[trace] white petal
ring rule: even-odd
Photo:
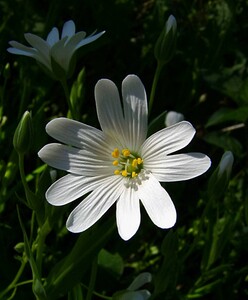
[[[190,123],[186,121],[181,122],[174,125],[163,129],[157,132],[151,136],[146,140],[142,146],[142,159],[146,159],[147,162],[155,161],[157,156],[161,154],[169,154],[185,147],[192,139],[195,133],[195,129],[193,127]]]
[[[22,55],[30,57],[34,57],[35,56],[34,51],[31,51],[34,49],[30,49],[29,51],[22,50],[15,48],[7,48],[7,50],[8,52],[13,54]]]
[[[137,231],[139,227],[140,223],[140,210],[139,199],[136,194],[133,188],[124,188],[124,190],[119,199],[117,202],[117,208],[116,213],[118,232],[122,239],[127,240],[131,238]]]
[[[98,81],[95,87],[95,92],[96,106],[98,118],[102,129],[105,134],[108,135],[114,139],[123,147],[129,147],[125,138],[125,131],[126,131],[120,99],[118,90],[115,84],[111,81],[107,79],[103,79]]]
[[[65,37],[69,37],[69,38],[73,36],[75,33],[75,24],[72,20],[68,20],[70,21],[65,22],[63,26],[61,38],[62,40]]]
[[[44,146],[38,153],[38,155],[44,162],[53,167],[62,170],[67,171],[74,174],[86,176],[111,175],[113,174],[114,168],[112,164],[113,160],[109,154],[109,160],[107,154],[105,157],[101,157],[85,150],[79,149],[65,145],[60,144],[56,143],[52,143]]]
[[[48,43],[38,36],[30,33],[27,33],[24,35],[26,40],[28,41],[30,45],[36,49],[42,54],[45,56],[48,56],[50,48]]]
[[[82,232],[90,227],[100,219],[103,215],[114,203],[119,197],[123,190],[124,185],[122,183],[124,177],[118,176],[113,176],[108,178],[104,184],[102,184],[96,189],[79,204],[71,213],[68,218],[66,225],[69,231],[74,232]]]
[[[65,44],[66,48],[66,52],[68,53],[72,53],[72,54],[78,49],[77,46],[81,41],[85,39],[86,33],[82,31],[80,32],[79,32],[72,36]]]
[[[32,57],[38,52],[34,48],[28,47],[18,42],[14,41],[10,41],[9,44],[14,48],[8,48],[7,51],[11,53],[16,54],[28,56]]]
[[[79,49],[81,47],[94,41],[100,37],[106,32],[104,31],[103,31],[99,33],[94,35],[89,36],[86,38],[85,38],[78,43],[75,50]]]
[[[188,153],[186,154],[182,154],[170,155],[162,158],[162,155],[158,156],[154,162],[150,161],[149,163],[145,162],[144,164],[144,168],[150,170],[153,174],[159,181],[166,182],[170,182],[186,180],[196,177],[202,174],[207,171],[211,164],[209,157],[204,154],[200,153]]]
[[[132,145],[131,149],[137,152],[144,141],[145,141],[147,133],[147,123],[148,113],[146,92],[144,87],[140,79],[135,75],[129,75],[123,80],[122,87],[123,102],[124,110],[125,126],[127,133],[128,139],[131,145]]]
[[[34,47],[38,52],[36,55],[36,59],[42,63],[50,69],[50,45],[45,41],[41,38],[35,35],[30,33],[27,33],[24,35],[26,40],[28,41],[30,45]]]
[[[49,203],[56,206],[64,205],[73,201],[77,199],[96,188],[101,184],[104,184],[107,179],[99,176],[97,177],[85,177],[78,175],[68,174],[61,178],[52,184],[49,188],[46,193],[46,198]]]
[[[83,39],[86,34],[83,32],[81,32],[74,35],[69,39],[66,37],[57,43],[51,50],[51,54],[54,59],[58,63],[66,70],[68,70],[70,62],[74,53],[76,49],[76,46],[81,39]]]
[[[48,44],[52,47],[53,45],[59,41],[59,32],[57,28],[55,26],[50,32],[48,35],[46,40]]]
[[[63,143],[79,148],[83,148],[89,151],[93,151],[99,155],[103,155],[113,150],[114,145],[110,145],[105,136],[103,132],[95,128],[71,119],[63,118],[56,118],[51,121],[47,124],[46,129],[47,133],[52,137]]]
[[[170,197],[163,187],[160,184],[156,178],[151,174],[149,174],[149,179],[142,181],[142,185],[138,186],[137,193],[139,197],[149,216],[154,224],[161,228],[169,228],[173,227],[176,221],[176,211],[173,203]]]
[[[67,53],[65,49],[65,44],[67,40],[67,37],[64,37],[64,38],[60,40],[55,44],[52,46],[50,55],[63,69],[67,71],[69,62],[71,58],[72,54],[71,53]]]

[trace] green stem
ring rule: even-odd
[[[11,283],[9,285],[4,291],[0,293],[0,299],[3,299],[3,296],[7,294],[9,291],[17,286],[17,283],[23,272],[25,268],[25,266],[27,262],[27,261],[24,257],[24,255],[22,261],[22,262],[20,267],[15,277]]]
[[[74,119],[75,119],[74,111],[72,106],[71,103],[70,99],[70,95],[67,82],[66,79],[61,79],[61,81],[60,81],[64,91],[68,106],[69,110],[68,115],[71,115],[71,118]]]
[[[151,113],[152,107],[154,102],[155,94],[158,82],[159,77],[162,69],[164,65],[163,63],[159,62],[158,62],[155,73],[152,85],[151,94],[150,92],[149,107],[149,114]]]
[[[45,242],[46,237],[49,232],[50,231],[48,222],[45,222],[40,228],[37,238],[37,244],[36,261],[38,272],[41,277],[42,268],[43,250],[44,250]],[[30,191],[26,180],[24,168],[24,156],[23,154],[19,154],[19,167],[21,179],[23,184],[26,195],[26,199],[30,207],[32,207],[32,205],[29,200],[28,193],[32,191]],[[32,239],[34,223],[34,213],[33,211],[31,222],[31,232],[30,239]]]
[[[42,267],[43,253],[45,244],[45,240],[50,230],[49,227],[47,220],[42,227],[40,229],[38,235],[38,242],[36,256],[36,262],[38,271],[41,277],[42,273]]]
[[[86,298],[86,300],[91,300],[92,298],[92,296],[94,292],[94,288],[96,279],[98,263],[97,259],[97,255],[93,260],[91,270],[91,275],[90,279],[89,286]]]
[[[25,174],[24,169],[24,156],[23,154],[19,154],[19,169],[22,183],[24,187],[25,193],[30,190],[29,189],[29,188],[27,183]],[[28,198],[27,196],[27,200],[28,202]]]
[[[112,298],[113,297],[103,295],[95,291],[93,291],[93,295],[97,296],[97,297],[102,299],[111,300]],[[89,289],[88,286],[84,285],[86,284],[80,283],[84,288],[88,290]]]

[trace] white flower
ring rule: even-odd
[[[140,224],[140,202],[142,203],[153,223],[161,228],[170,228],[176,223],[176,211],[171,198],[158,181],[169,182],[185,180],[198,176],[205,172],[211,164],[210,160],[206,155],[199,153],[169,155],[173,152],[185,147],[191,140],[196,132],[190,123],[184,121],[163,129],[146,139],[148,114],[146,93],[143,84],[137,76],[129,75],[124,80],[122,84],[123,110],[117,88],[112,81],[105,79],[98,81],[95,88],[95,95],[97,112],[102,131],[79,122],[65,118],[57,118],[47,124],[46,129],[48,134],[62,143],[53,143],[45,146],[37,153],[42,160],[53,167],[70,172],[52,184],[45,194],[48,202],[54,205],[64,205],[91,192],[70,214],[67,221],[67,229],[73,232],[81,232],[87,229],[100,219],[107,210],[116,202],[116,211],[117,225],[120,236],[125,240],[130,239],[136,232]]]
[[[175,124],[179,122],[184,120],[184,115],[180,113],[173,111],[169,111],[166,115],[165,120],[165,124],[167,127]]]
[[[55,26],[48,35],[45,41],[38,36],[27,32],[24,36],[27,41],[32,47],[28,47],[18,42],[14,41],[10,41],[9,43],[12,47],[7,49],[7,51],[14,54],[27,56],[36,59],[40,63],[46,67],[50,72],[53,72],[52,59],[63,69],[67,72],[68,71],[71,59],[76,50],[83,46],[92,42],[99,38],[104,32],[89,36],[85,39],[86,33],[82,31],[75,33],[75,23],[71,20],[66,22],[63,26],[61,37],[60,38],[58,29]]]

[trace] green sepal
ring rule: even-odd
[[[63,68],[61,66],[58,62],[57,63],[51,55],[51,60],[52,72],[56,79],[60,81],[62,81],[66,80],[67,76],[67,71]]]

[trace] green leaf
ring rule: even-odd
[[[178,238],[176,233],[171,230],[167,233],[164,239],[161,247],[161,251],[164,257],[163,262],[154,280],[155,290],[153,296],[156,300],[156,296],[164,292],[168,294],[173,293],[176,289],[176,284],[178,273],[178,259],[177,255],[178,249]]]
[[[206,125],[206,127],[208,127],[222,123],[229,121],[233,121],[244,122],[248,119],[248,107],[241,107],[237,109],[235,109],[223,108],[215,112],[209,119]]]
[[[91,266],[93,260],[104,245],[110,237],[114,227],[113,226],[114,220],[111,218],[105,222],[105,223],[98,227],[97,224],[86,231],[80,234],[74,246],[69,254],[56,265],[55,266],[48,275],[47,279],[46,290],[49,299],[54,300],[59,298],[63,295],[69,290],[79,283],[84,274],[88,272]]]
[[[243,152],[243,148],[241,143],[236,139],[228,134],[229,133],[216,132],[212,132],[204,136],[204,140],[209,143],[219,147],[225,150],[226,151],[230,151],[237,156],[241,157]]]
[[[124,265],[122,257],[117,253],[113,254],[104,249],[102,249],[99,254],[98,257],[98,264],[112,273],[119,276],[122,275],[124,269]]]

